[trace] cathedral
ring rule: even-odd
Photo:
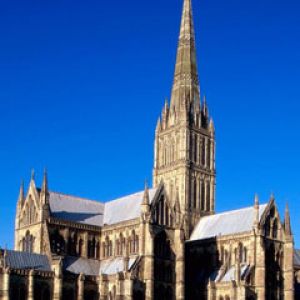
[[[14,250],[0,249],[0,299],[7,300],[114,300],[181,300],[185,299],[196,300],[287,300],[300,299],[300,251],[295,250],[288,206],[282,219],[279,214],[274,195],[265,203],[260,203],[258,196],[249,201],[249,207],[222,213],[215,213],[216,166],[215,161],[215,129],[205,97],[201,97],[196,58],[195,39],[191,0],[184,0],[174,77],[170,101],[165,102],[155,128],[153,177],[153,188],[146,184],[143,191],[104,203],[52,191],[45,171],[42,184],[37,186],[33,172],[28,189],[21,185],[16,209]]]

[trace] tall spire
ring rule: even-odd
[[[171,108],[174,109],[176,113],[189,110],[193,104],[195,109],[198,112],[200,103],[200,91],[196,59],[195,38],[193,20],[191,0],[184,0],[178,48],[177,51],[177,55],[171,101]]]

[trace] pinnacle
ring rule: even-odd
[[[44,170],[44,174],[42,186],[42,190],[43,192],[47,192],[48,188],[48,176],[46,168]]]

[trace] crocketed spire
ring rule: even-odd
[[[196,59],[195,38],[193,21],[191,0],[184,0],[182,17],[180,31],[179,42],[177,51],[177,55],[171,101],[171,109],[178,115],[179,111],[184,112],[190,111],[191,107],[195,111],[200,111],[200,91]]]

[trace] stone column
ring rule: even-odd
[[[129,273],[126,277],[124,284],[125,295],[124,295],[125,297],[124,298],[125,300],[129,300],[133,299],[133,282],[129,275]]]
[[[102,300],[107,300],[109,290],[108,289],[108,279],[106,275],[100,275],[99,282],[99,293],[100,295],[99,299]]]
[[[284,286],[284,300],[294,300],[294,259],[293,261],[294,253],[294,249],[293,238],[291,237],[287,237],[285,242],[284,245],[284,264],[283,268]]]
[[[10,300],[10,294],[9,296],[10,288],[10,269],[5,267],[3,277],[2,294],[2,299],[5,300]]]
[[[174,239],[175,247],[176,258],[175,265],[176,270],[175,273],[176,279],[175,277],[176,286],[175,291],[177,300],[181,300],[185,299],[185,249],[184,236],[184,232],[182,229],[178,228],[179,229],[175,229]]]
[[[263,237],[261,235],[257,235],[256,237],[255,235],[255,286],[257,295],[257,299],[265,299],[265,271],[266,273],[265,264],[265,254]]]
[[[243,300],[238,298],[237,299],[237,295],[236,291],[237,289],[237,285],[235,281],[231,281],[230,297],[230,299],[235,300]],[[262,298],[257,298],[260,299]]]
[[[86,231],[84,234],[84,239],[83,243],[84,241],[83,247],[83,251],[82,256],[85,258],[89,257],[88,256],[88,237],[89,239],[88,234]]]
[[[150,300],[154,299],[154,238],[150,232],[151,228],[149,223],[146,223],[145,226],[145,240],[147,241],[145,244],[145,256],[144,261],[145,265],[144,270],[144,278],[146,286],[146,291],[145,300]]]
[[[61,261],[59,264],[54,266],[53,268],[54,274],[55,272],[54,281],[54,285],[53,300],[61,300],[62,298],[63,279],[62,272],[62,266]]]
[[[80,273],[80,274],[77,281],[77,299],[80,300],[84,300],[84,285],[85,277],[83,273]]]
[[[207,299],[210,300],[216,300],[216,287],[214,282],[210,281],[209,282],[207,290],[208,295]]]
[[[29,274],[28,289],[28,300],[34,300],[34,270],[30,270]]]

